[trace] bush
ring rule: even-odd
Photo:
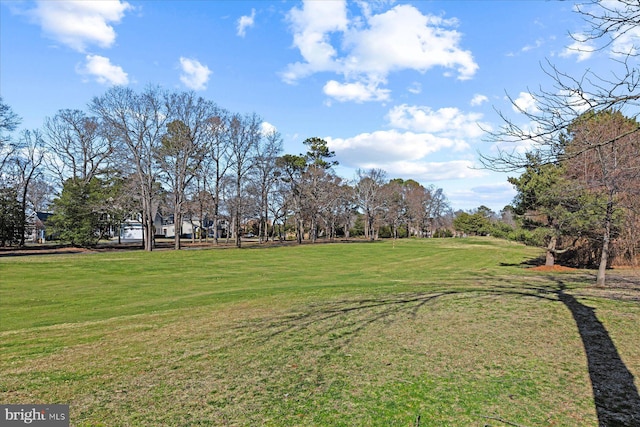
[[[447,229],[437,229],[433,234],[433,238],[449,238],[453,237],[453,234],[451,230]]]
[[[490,234],[496,237],[504,239],[509,239],[509,235],[514,231],[513,227],[505,223],[501,222],[497,222],[491,225]]]

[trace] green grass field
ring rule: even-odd
[[[0,257],[0,403],[69,403],[72,426],[499,426],[595,426],[609,415],[622,421],[635,419],[640,370],[640,282],[635,271],[611,272],[612,286],[606,289],[594,289],[591,271],[537,272],[522,264],[540,255],[539,250],[488,238],[385,241],[381,242],[225,249]],[[594,397],[593,387],[614,388],[614,381],[623,384],[617,396]],[[593,334],[599,334],[600,347],[594,350]]]

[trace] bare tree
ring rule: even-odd
[[[27,196],[29,205],[34,212],[45,212],[49,207],[52,201],[55,190],[53,186],[44,178],[39,173],[32,181],[29,187]]]
[[[270,201],[268,205],[269,212],[273,222],[271,236],[273,242],[276,238],[276,235],[280,241],[285,240],[284,229],[285,222],[287,215],[290,211],[288,203],[289,202],[288,195],[288,190],[285,183],[281,179],[275,181],[274,189],[271,194]],[[273,175],[279,178],[281,177],[280,171],[276,171]]]
[[[353,225],[354,217],[357,210],[357,205],[355,197],[355,189],[347,183],[342,183],[338,189],[337,209],[337,220],[343,228],[344,235],[347,240],[350,238],[350,229]]]
[[[274,187],[278,177],[275,172],[277,168],[276,161],[282,150],[282,138],[279,132],[274,130],[264,134],[256,148],[255,165],[253,176],[259,193],[259,238],[261,242],[268,240],[269,197]]]
[[[393,179],[384,185],[382,189],[382,196],[384,200],[383,209],[383,216],[386,223],[390,225],[391,229],[391,234],[394,239],[399,238],[399,229],[402,221],[406,220],[407,212],[407,201],[405,193],[404,181],[400,179]]]
[[[295,155],[285,154],[277,159],[277,164],[280,170],[280,179],[287,189],[286,204],[293,213],[294,218],[297,242],[301,245],[303,238],[303,220],[302,216],[303,208],[303,187],[302,178],[307,166],[305,157],[301,155]]]
[[[407,206],[407,220],[413,233],[418,237],[425,237],[431,216],[431,191],[412,179],[404,182],[404,190]]]
[[[235,242],[237,247],[241,247],[242,203],[242,188],[249,173],[255,165],[255,161],[256,149],[259,143],[261,136],[260,127],[262,120],[255,114],[243,116],[236,114],[230,119],[229,132],[230,152],[231,168],[234,172],[235,178],[235,194],[234,213],[233,217]]]
[[[145,250],[151,251],[154,246],[154,221],[158,206],[157,194],[159,169],[157,165],[155,153],[160,145],[162,137],[166,129],[166,125],[171,118],[168,106],[166,93],[156,87],[149,87],[139,94],[128,88],[115,87],[108,90],[103,96],[94,98],[90,106],[91,110],[99,116],[108,130],[110,137],[126,146],[130,163],[134,169],[141,200]]]
[[[212,224],[215,243],[218,244],[218,234],[221,200],[221,194],[222,182],[226,175],[230,165],[229,156],[230,156],[229,145],[229,113],[225,110],[220,108],[216,108],[216,113],[207,120],[205,126],[205,138],[208,149],[204,157],[197,180],[198,180],[198,194],[203,195],[208,194],[212,200],[207,201],[203,198],[198,198],[200,204],[205,205],[211,204]]]
[[[589,0],[575,5],[575,9],[583,18],[587,24],[587,31],[572,35],[573,39],[585,46],[579,49],[588,52],[610,48],[614,55],[626,57],[638,56],[639,52],[636,37],[633,33],[640,22],[640,4],[635,0],[618,0],[614,2],[606,2],[599,0]],[[591,42],[600,43],[600,46],[591,46]]]
[[[9,105],[4,102],[0,95],[0,180],[2,177],[2,172],[5,165],[16,149],[16,145],[12,143],[11,133],[16,130],[16,129],[21,122],[21,118],[15,113]]]
[[[182,223],[183,207],[186,200],[186,188],[199,173],[202,165],[208,153],[208,126],[209,120],[217,115],[217,107],[211,102],[195,96],[193,92],[185,92],[183,93],[173,93],[168,96],[169,111],[174,119],[167,124],[167,130],[161,139],[161,144],[156,148],[155,153],[160,169],[160,177],[167,186],[173,197],[172,203],[174,212],[174,225],[175,229],[174,244],[175,249],[180,249],[180,240]]]
[[[329,150],[327,142],[321,138],[315,137],[311,137],[302,142],[308,148],[307,152],[304,156],[307,164],[304,172],[302,175],[302,182],[304,214],[309,221],[310,238],[312,242],[316,242],[318,235],[318,219],[320,214],[323,209],[323,199],[326,199],[326,194],[331,184],[331,180],[333,173],[332,167],[339,162],[328,160],[335,157],[335,152]]]
[[[106,137],[97,118],[88,116],[81,110],[59,110],[56,115],[51,118],[45,118],[44,133],[46,137],[46,144],[49,155],[47,166],[49,170],[58,176],[60,187],[67,178],[76,178],[86,183],[101,172],[113,153],[113,141]]]
[[[430,201],[431,223],[432,230],[435,231],[446,226],[447,216],[450,212],[451,208],[442,188],[437,188],[431,187],[430,190],[431,194]]]
[[[319,218],[324,223],[325,231],[325,236],[332,240],[336,237],[338,225],[342,217],[341,216],[343,212],[342,207],[342,189],[343,183],[341,178],[331,173],[326,173],[322,183],[319,202],[320,209]]]
[[[314,244],[317,240],[318,236],[319,220],[331,205],[333,201],[333,196],[332,192],[336,186],[334,173],[326,168],[313,163],[308,165],[301,177],[301,183],[300,187],[301,193],[301,210],[302,218],[306,219],[309,227],[309,238]]]
[[[20,149],[15,156],[13,160],[15,166],[20,192],[21,213],[22,217],[22,224],[20,228],[20,246],[24,246],[25,242],[25,236],[26,216],[28,205],[28,194],[33,180],[37,179],[41,173],[41,167],[44,157],[44,145],[42,135],[38,130],[31,131],[26,130],[22,132],[20,140]]]
[[[377,215],[382,209],[384,202],[382,195],[382,188],[385,182],[386,172],[380,169],[371,169],[367,171],[361,170],[357,170],[358,181],[355,187],[355,196],[358,204],[365,216],[365,237],[371,240],[375,240],[376,236],[375,226],[375,220]]]

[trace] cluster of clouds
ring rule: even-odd
[[[461,47],[462,37],[456,20],[423,13],[413,6],[384,1],[372,3],[337,1],[305,1],[291,8],[285,17],[295,46],[302,60],[285,66],[280,76],[285,83],[295,84],[314,74],[323,73],[329,75],[323,87],[323,94],[336,102],[389,102],[393,93],[387,86],[389,74],[410,69],[423,74],[437,67],[447,76],[461,80],[472,79],[479,68],[470,51]],[[428,107],[402,104],[391,108],[387,116],[387,128],[344,138],[327,138],[330,147],[338,152],[343,164],[366,168],[383,168],[391,174],[414,177],[427,180],[477,177],[482,173],[473,167],[473,160],[456,158],[446,162],[428,162],[424,159],[431,154],[445,150],[460,154],[471,150],[469,141],[479,137],[481,114],[463,112],[456,108],[432,109]],[[103,53],[115,45],[117,36],[115,27],[136,8],[124,0],[94,1],[80,0],[58,1],[37,0],[34,7],[26,12],[32,22],[40,26],[47,37],[84,55],[84,60],[75,68],[79,75],[106,85],[128,85],[132,79],[126,71]],[[179,57],[178,62],[181,83],[192,90],[206,90],[212,71],[195,58]],[[243,38],[255,24],[256,10],[252,9],[249,14],[236,20],[236,35]],[[470,102],[472,107],[488,101],[485,95],[477,95]],[[415,94],[421,91],[419,82],[407,89]]]
[[[436,67],[444,68],[446,75],[456,75],[459,80],[471,79],[479,68],[470,51],[463,49],[460,45],[462,34],[456,30],[457,20],[423,13],[412,5],[402,4],[376,13],[370,4],[363,2],[349,3],[345,0],[329,2],[308,1],[290,10],[287,17],[293,37],[293,46],[299,50],[303,60],[288,65],[281,75],[284,81],[293,84],[310,75],[321,72],[331,72],[341,79],[328,79],[323,89],[327,96],[340,102],[388,101],[392,93],[387,87],[389,73],[405,70],[413,70],[424,73]],[[351,13],[348,8],[355,4],[360,7],[360,13]]]
[[[474,167],[475,162],[472,158],[460,159],[472,148],[469,142],[480,138],[484,129],[490,129],[490,124],[482,122],[482,115],[478,113],[466,113],[456,108],[443,108],[435,110],[427,106],[415,106],[403,104],[391,108],[386,117],[388,130],[379,130],[369,133],[364,133],[348,138],[327,138],[329,147],[339,153],[341,162],[348,166],[365,169],[376,168],[383,169],[393,176],[399,176],[432,182],[442,180],[473,178],[483,176],[485,172]],[[436,162],[426,161],[427,156],[445,150],[455,156],[455,160]]]
[[[61,1],[37,0],[34,7],[24,12],[32,22],[40,26],[47,37],[84,55],[84,62],[76,66],[76,73],[105,85],[127,85],[131,80],[128,73],[119,65],[112,63],[110,58],[96,53],[92,53],[91,49],[109,49],[115,44],[117,35],[114,26],[120,23],[126,14],[135,10],[134,6],[122,0],[69,0]],[[180,57],[179,64],[181,72],[180,81],[187,87],[194,90],[205,90],[212,70],[195,59]]]
[[[286,14],[286,22],[292,38],[292,45],[299,53],[299,61],[284,64],[279,76],[285,83],[295,85],[314,75],[325,79],[321,89],[327,98],[326,104],[378,102],[390,104],[383,128],[344,138],[326,137],[329,147],[338,153],[342,165],[355,168],[382,168],[392,176],[410,177],[422,181],[482,178],[487,172],[476,168],[474,145],[491,126],[480,113],[464,111],[454,107],[434,109],[424,105],[394,104],[388,78],[395,73],[409,71],[421,74],[438,71],[446,77],[462,81],[474,78],[479,68],[472,52],[465,47],[457,19],[424,13],[410,4],[396,4],[393,0],[361,1],[334,0],[330,1],[304,1],[293,6]],[[83,55],[83,61],[75,68],[78,74],[106,85],[128,85],[133,78],[119,65],[114,63],[102,52],[115,46],[117,36],[115,27],[136,8],[124,0],[37,0],[34,7],[24,12],[32,22],[40,26],[47,37]],[[181,57],[177,60],[181,84],[192,90],[206,90],[212,71],[195,58]],[[582,61],[589,60],[598,50],[587,34],[575,32],[571,43],[559,55]],[[610,46],[610,54],[635,53],[640,34],[640,27],[620,28]],[[513,101],[513,112],[533,114],[539,112],[535,97],[523,91]],[[236,20],[236,36],[244,38],[255,23],[258,12],[253,9]],[[508,193],[512,187],[505,183],[477,188],[478,192],[495,195]],[[476,94],[468,101],[471,111],[489,101],[486,95]],[[540,48],[546,40],[540,39],[522,48],[522,52]],[[415,81],[405,90],[414,94],[422,92],[421,84]],[[602,4],[611,8],[620,7],[614,0],[602,0]],[[448,153],[437,162],[428,159],[436,153]],[[264,132],[275,127],[267,123]]]
[[[294,85],[315,74],[328,75],[322,91],[331,101],[360,103],[369,102],[390,103],[393,95],[388,83],[389,76],[394,73],[408,70],[423,74],[438,68],[447,77],[463,80],[472,79],[479,68],[471,52],[462,47],[462,34],[457,30],[458,20],[423,13],[415,7],[407,4],[393,5],[394,2],[349,2],[342,0],[329,2],[306,1],[290,10],[287,19],[293,38],[293,46],[300,52],[301,60],[287,65],[280,75],[283,81]],[[475,168],[474,152],[471,145],[490,125],[482,122],[482,114],[465,112],[457,108],[439,108],[404,104],[391,107],[386,116],[386,128],[343,138],[326,137],[329,147],[337,153],[342,166],[363,169],[377,168],[385,170],[389,175],[416,179],[423,182],[481,177],[485,172]],[[477,94],[468,102],[472,108],[489,101],[487,95]],[[436,153],[449,153],[449,159],[442,161],[428,161],[429,157]],[[413,83],[407,90],[412,93],[421,93],[420,83]]]

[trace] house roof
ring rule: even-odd
[[[53,217],[53,213],[39,212],[35,212],[36,215],[38,219],[42,221],[43,223],[47,221],[52,215]]]

